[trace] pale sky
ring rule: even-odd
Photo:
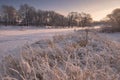
[[[0,0],[0,5],[11,5],[17,8],[20,8],[18,7],[22,4],[26,4],[25,3],[35,7],[35,8],[45,10],[53,10],[64,15],[66,15],[70,12],[83,12],[90,13],[92,16],[94,20],[100,20],[104,18],[105,16],[113,11],[113,9],[120,8],[120,0]]]

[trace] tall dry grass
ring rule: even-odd
[[[83,31],[78,31],[78,32],[64,36],[62,35],[54,36],[52,40],[42,40],[29,45],[24,46],[24,47],[20,55],[21,55],[19,59],[12,56],[6,56],[3,60],[1,66],[1,79],[4,80],[120,80],[120,49],[117,45],[112,42],[104,38],[103,38],[96,33]]]

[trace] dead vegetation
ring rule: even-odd
[[[21,55],[19,59],[12,56],[8,56],[3,59],[1,66],[1,79],[4,80],[120,80],[120,73],[120,50],[118,46],[117,46],[112,42],[99,36],[97,33],[90,32],[78,31],[78,32],[64,36],[60,35],[56,36],[54,36],[52,40],[42,40],[37,42],[30,45],[26,45],[23,49],[21,53]]]

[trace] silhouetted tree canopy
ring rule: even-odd
[[[114,30],[119,31],[120,31],[120,8],[118,8],[114,10],[113,11],[112,13],[107,15],[108,20],[109,24],[113,27]]]
[[[82,13],[74,12],[70,12],[67,17],[58,13],[57,13],[54,11],[47,11],[38,9],[38,10],[34,8],[34,7],[27,4],[23,4],[23,6],[22,4],[18,10],[17,10],[12,6],[5,5],[1,6],[0,15],[0,23],[4,25],[20,25],[31,26],[29,25],[36,26],[45,26],[64,27],[68,26],[71,27],[76,26],[80,27],[89,26],[91,25],[92,19],[90,14]]]

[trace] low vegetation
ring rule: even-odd
[[[54,36],[52,40],[41,40],[30,45],[26,45],[21,52],[20,57],[21,58],[17,58],[12,56],[6,56],[3,60],[1,64],[1,79],[4,80],[120,80],[120,54],[120,47],[112,42],[104,38],[99,36],[100,35],[94,32],[82,31],[77,31],[77,32],[63,36],[64,35],[58,35]]]

